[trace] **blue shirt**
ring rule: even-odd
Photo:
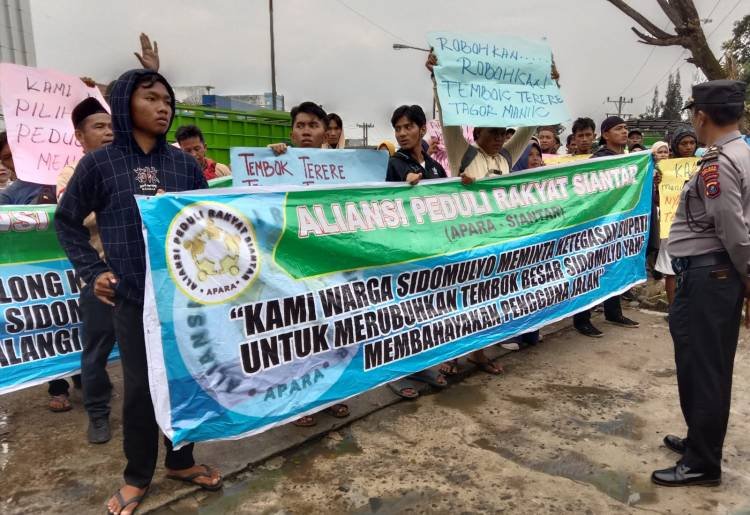
[[[0,191],[0,205],[23,205],[34,204],[43,187],[43,185],[17,179],[10,185],[6,188]]]

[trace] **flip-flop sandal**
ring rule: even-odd
[[[61,394],[60,395],[50,396],[48,408],[49,407],[50,411],[55,412],[64,412],[68,411],[72,409],[72,405],[67,395]]]
[[[310,416],[304,416],[292,422],[294,426],[301,427],[310,427],[315,426],[317,422],[314,417]]]
[[[219,491],[223,486],[223,479],[219,474],[219,480],[217,484],[213,485],[195,481],[198,477],[203,477],[211,479],[216,469],[204,464],[198,465],[204,468],[204,471],[191,474],[187,476],[182,476],[174,474],[168,474],[165,476],[169,479],[180,481],[196,486],[209,491]]]
[[[336,404],[326,409],[327,413],[336,418],[345,418],[349,416],[350,412],[349,407],[345,404]]]
[[[130,513],[135,514],[138,508],[148,494],[149,488],[147,487],[145,492],[138,496],[134,496],[129,499],[125,500],[119,490],[115,492],[114,496],[118,503],[120,507],[118,512],[113,512],[107,508],[106,513],[109,515],[119,515],[126,508],[132,504],[136,504],[135,509]]]
[[[448,384],[444,377],[442,373],[434,371],[430,369],[427,369],[410,375],[406,377],[411,380],[412,380],[426,383],[434,387],[439,389],[446,388]],[[442,377],[443,382],[438,381]]]
[[[489,374],[494,375],[499,375],[505,372],[502,368],[495,365],[490,360],[481,362],[475,360],[467,359],[468,362],[473,364],[479,369]]]
[[[402,398],[409,400],[413,400],[418,398],[420,394],[418,390],[412,386],[410,381],[406,380],[397,380],[392,382],[388,383],[388,387],[397,395]],[[410,395],[406,392],[410,390],[414,393]]]
[[[443,376],[447,377],[451,377],[455,376],[459,374],[459,369],[458,365],[457,360],[450,360],[440,365],[439,371]]]

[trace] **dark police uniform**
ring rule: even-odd
[[[721,137],[710,147],[700,161],[697,173],[685,184],[670,232],[668,247],[677,277],[676,297],[670,309],[669,324],[674,343],[678,385],[681,406],[688,430],[685,441],[675,437],[676,443],[665,442],[671,449],[685,453],[675,469],[678,475],[661,483],[666,471],[658,471],[652,476],[657,483],[674,485],[701,484],[701,477],[706,478],[705,485],[720,481],[722,450],[730,409],[732,372],[739,331],[745,289],[750,263],[750,147],[743,140],[739,130]],[[715,104],[736,104],[744,100],[746,86],[743,82],[722,80],[704,83],[693,87],[693,101],[687,107]]]

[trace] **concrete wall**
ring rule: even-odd
[[[9,62],[29,66],[36,66],[36,58],[33,33],[32,29],[30,0],[0,0],[0,62]]]

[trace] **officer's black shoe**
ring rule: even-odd
[[[575,326],[576,330],[583,335],[594,338],[601,338],[604,334],[589,322],[587,322],[579,325]]]
[[[675,435],[666,435],[663,440],[665,446],[672,451],[679,454],[684,454],[686,451],[686,444],[685,440]]]
[[[101,417],[90,419],[87,434],[89,443],[96,444],[103,444],[107,442],[111,439],[111,431],[108,417]]]
[[[626,317],[621,315],[620,317],[613,319],[606,319],[607,322],[611,324],[616,325],[623,327],[630,328],[637,328],[641,325],[639,323]]]
[[[652,482],[658,485],[671,487],[692,486],[717,486],[721,484],[721,473],[711,474],[692,469],[682,464],[677,464],[676,466],[661,470],[654,471],[651,476]]]

